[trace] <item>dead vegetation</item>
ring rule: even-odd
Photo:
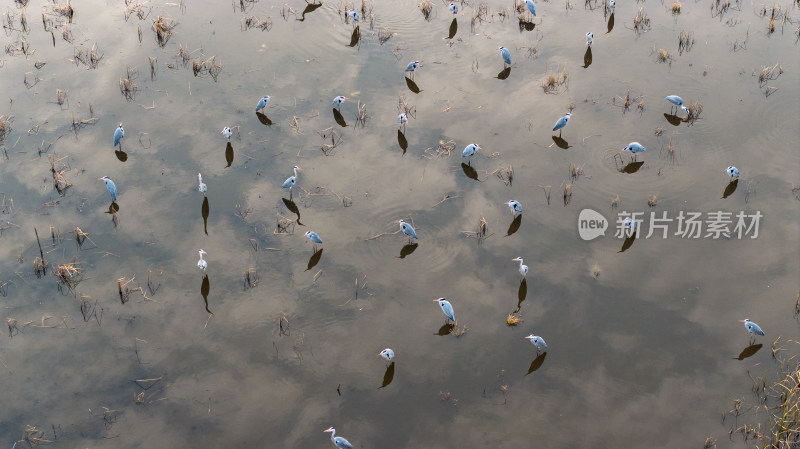
[[[482,216],[479,220],[477,228],[475,231],[460,231],[461,234],[468,238],[473,237],[477,238],[480,243],[489,236],[488,231],[488,224],[485,218]]]
[[[262,31],[270,31],[272,27],[272,22],[269,16],[263,18],[253,15],[243,18],[242,30],[245,31],[253,28],[257,28]]]
[[[647,13],[640,7],[638,10],[637,14],[633,20],[634,30],[638,35],[642,33],[650,30],[651,26],[650,20],[647,16]]]
[[[296,220],[287,217],[277,212],[276,217],[276,225],[273,231],[273,236],[282,236],[293,235],[295,227]]]
[[[158,16],[153,22],[151,29],[155,32],[158,45],[162,47],[165,47],[172,35],[172,31],[179,24],[173,19],[162,16]]]
[[[405,95],[400,95],[398,101],[398,106],[397,108],[399,113],[405,113],[409,117],[416,118],[416,108],[414,105],[410,105]]]
[[[77,65],[80,63],[87,67],[87,69],[96,69],[104,54],[100,53],[95,42],[90,48],[83,47],[75,48],[73,60]]]
[[[698,101],[690,101],[687,108],[688,109],[687,118],[687,122],[692,123],[698,119],[702,111],[702,104]]]
[[[679,1],[675,0],[671,8],[671,11],[673,15],[675,15],[680,14],[681,10],[681,4]]]
[[[53,185],[61,197],[65,195],[67,191],[72,185],[66,178],[64,174],[65,172],[69,171],[70,167],[66,161],[68,157],[57,157],[55,153],[47,156],[51,168],[50,168],[53,180]]]
[[[251,267],[246,270],[244,274],[243,283],[243,289],[245,290],[249,289],[254,288],[259,284],[259,280],[256,268]]]
[[[387,27],[384,27],[379,30],[378,35],[379,44],[384,45],[393,35],[392,31]]]
[[[355,126],[359,126],[363,129],[366,125],[366,122],[368,118],[367,109],[366,104],[360,102],[360,99],[357,106],[356,121]]]
[[[513,180],[513,166],[509,165],[508,167],[499,168],[494,170],[491,174],[496,175],[504,184],[508,186],[512,186]]]
[[[125,9],[124,18],[126,23],[131,16],[136,15],[139,20],[142,21],[146,19],[149,15],[152,9],[152,6],[147,5],[147,2],[141,3],[137,1],[131,0],[125,0]]]
[[[470,25],[471,34],[475,34],[477,26],[481,25],[484,22],[488,21],[490,15],[488,3],[482,2],[473,10]]]
[[[0,145],[5,141],[6,136],[10,134],[12,130],[11,122],[13,121],[13,116],[0,115]]]
[[[640,113],[644,112],[645,106],[644,99],[644,95],[631,96],[631,92],[629,89],[624,97],[620,96],[616,96],[612,98],[612,104],[621,108],[623,113],[624,114],[630,110],[631,106],[636,105],[636,107]]]
[[[682,30],[679,37],[679,55],[682,55],[683,52],[689,52],[691,49],[695,41],[694,40],[693,32],[689,31]]]
[[[779,89],[778,88],[769,86],[767,85],[769,81],[775,80],[784,72],[782,67],[778,62],[773,66],[763,66],[757,75],[759,86],[760,89],[766,87],[765,93],[767,97]],[[756,76],[755,72],[753,76]]]
[[[422,1],[419,5],[419,7],[426,21],[430,21],[432,18],[433,3],[429,0],[422,0]]]
[[[423,151],[427,154],[434,156],[441,157],[449,156],[456,146],[456,144],[453,140],[449,140],[445,141],[441,139],[436,147],[430,147]]]
[[[673,58],[671,53],[664,49],[660,49],[656,50],[654,47],[654,52],[656,55],[656,61],[659,63],[666,63],[671,66],[672,61],[673,63]]]
[[[333,127],[330,127],[323,130],[317,130],[318,135],[322,138],[324,142],[320,149],[325,156],[330,156],[335,154],[334,150],[342,141],[341,137]]]
[[[219,74],[223,69],[222,65],[217,62],[214,55],[209,58],[204,60],[200,58],[196,58],[192,60],[192,70],[195,77],[202,77],[209,76],[216,82]]]
[[[521,319],[518,315],[512,313],[507,316],[506,324],[509,326],[515,326],[524,321],[525,320]]]
[[[120,87],[120,91],[124,98],[128,101],[134,100],[139,88],[135,81],[139,75],[138,70],[134,67],[126,66],[126,76],[120,79],[119,85]]]
[[[568,88],[568,72],[565,67],[560,74],[556,73],[548,73],[545,78],[541,83],[541,87],[546,94],[555,94],[559,93],[559,90],[562,86],[566,91]]]
[[[64,293],[64,288],[66,288],[69,293],[75,293],[75,288],[83,279],[83,274],[85,270],[75,262],[70,262],[72,263],[59,264],[55,272],[57,278],[58,288],[60,292]]]

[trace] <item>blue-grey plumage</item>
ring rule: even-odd
[[[757,324],[753,322],[748,319],[744,319],[739,322],[743,322],[745,327],[748,331],[750,334],[755,335],[764,336],[765,334],[761,328]]]
[[[512,213],[512,215],[516,216],[517,214],[521,214],[523,210],[521,203],[515,200],[508,200],[510,201],[506,202]]]
[[[303,235],[311,241],[316,244],[321,244],[323,243],[321,239],[316,232],[312,231],[308,231]]]
[[[535,4],[533,0],[525,0],[525,4],[534,17],[536,17],[536,8]]]
[[[665,97],[667,101],[668,101],[674,105],[675,106],[671,107],[671,113],[673,109],[675,109],[677,114],[677,109],[674,107],[679,107],[684,110],[687,114],[688,115],[689,114],[689,110],[688,109],[684,104],[684,100],[680,97],[676,95],[670,95]]]
[[[281,187],[283,188],[287,188],[291,190],[292,188],[296,183],[298,174],[298,170],[302,171],[302,168],[298,167],[299,166],[294,166],[293,168],[294,174],[295,175],[291,176],[285,180]]]
[[[642,152],[646,151],[646,148],[639,143],[637,142],[632,142],[625,146],[622,151],[632,153],[632,157],[635,161],[636,155],[636,154]]]
[[[228,139],[230,139],[231,138],[233,133],[231,128],[226,126],[222,129],[221,134]]]
[[[499,49],[501,55],[504,62],[504,66],[507,65],[511,65],[511,61],[510,52],[506,48],[501,46]]]
[[[458,12],[458,8],[457,4],[453,3],[450,3],[448,6],[449,10],[454,14],[457,14]]]
[[[616,1],[614,0],[610,0],[609,3],[609,8],[613,14],[615,9],[616,3]]]
[[[586,35],[586,44],[587,46],[591,46],[593,44],[594,34],[591,32],[587,32]]]
[[[401,113],[400,115],[399,113],[397,120],[400,125],[403,125],[407,123],[408,122],[408,118],[406,113]]]
[[[350,98],[343,96],[338,96],[334,98],[332,102],[333,106],[339,108],[340,110],[340,105]]]
[[[100,180],[104,181],[107,189],[111,197],[114,202],[117,200],[117,189],[115,183],[110,179],[106,176],[101,177],[103,178],[97,178]]]
[[[333,426],[323,432],[331,432],[331,440],[335,445],[337,447],[341,449],[353,449],[353,445],[349,441],[342,437],[335,437],[335,433],[336,431]]]
[[[623,221],[622,223],[623,227],[624,227],[629,230],[629,233],[635,231],[637,225],[636,221],[632,220],[630,217],[626,217]]]
[[[115,147],[120,144],[121,139],[124,137],[124,132],[123,125],[120,123],[118,127],[115,131],[114,134],[114,147]]]
[[[271,97],[267,95],[261,98],[258,103],[255,110],[257,112],[265,108],[271,99]]]
[[[462,158],[467,157],[465,158],[470,158],[477,153],[480,149],[479,145],[473,143],[466,146],[462,152]]]
[[[353,19],[356,23],[360,21],[360,16],[358,12],[354,10],[349,10],[348,12],[347,10],[347,15]]]
[[[523,264],[523,259],[522,257],[518,257],[514,259],[511,260],[514,261],[518,261],[519,263],[519,273],[524,277],[527,275],[528,271],[528,266]]]
[[[392,359],[396,356],[393,350],[389,348],[387,348],[383,350],[378,354],[376,355],[380,356],[386,360],[389,361],[394,360]]]
[[[731,178],[729,179],[733,180],[734,178],[738,179],[740,175],[739,169],[734,166],[728,166],[725,172],[729,174]]]
[[[530,335],[523,338],[525,338],[529,340],[537,349],[537,354],[542,350],[546,349],[547,345],[545,341],[542,337],[532,334]]]
[[[572,114],[570,113],[565,114],[565,115],[558,119],[553,128],[553,131],[560,130],[565,127],[568,123]],[[561,134],[560,132],[559,137]]]
[[[409,237],[409,242],[411,238],[418,239],[418,237],[412,225],[409,224],[403,220],[399,220],[398,222],[403,233]]]
[[[406,66],[405,71],[408,72],[414,72],[420,65],[420,61],[413,61]]]
[[[454,314],[454,310],[450,302],[443,298],[439,298],[432,301],[437,302],[441,308],[447,319],[454,323],[456,322]]]
[[[203,271],[204,273],[206,270],[208,265],[207,264],[203,257],[204,254],[208,254],[202,249],[198,251],[200,259],[197,263],[197,267]]]
[[[199,191],[205,195],[207,191],[207,185],[202,181],[202,177],[201,173],[198,173],[198,191]]]

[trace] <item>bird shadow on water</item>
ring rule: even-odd
[[[479,178],[478,179],[478,174],[475,168],[471,167],[471,165],[466,164],[462,162],[461,165],[462,170],[467,177],[476,181],[481,182]]]
[[[735,179],[728,184],[725,189],[722,196],[722,200],[728,197],[733,194],[736,190],[737,189],[739,180]]]
[[[618,252],[620,253],[624,252],[631,247],[636,239],[636,234],[634,231],[630,236],[625,239],[621,248]]]
[[[119,213],[120,208],[119,204],[115,202],[112,202],[109,206],[109,208],[107,212],[105,212],[111,215],[115,215],[118,211]]]
[[[497,79],[503,80],[507,79],[510,75],[511,71],[511,67],[507,67],[497,74]]]
[[[395,362],[391,362],[391,364],[387,367],[383,377],[382,385],[378,389],[384,388],[389,385],[392,381],[394,376],[395,368]]]
[[[306,270],[304,271],[308,271],[315,267],[319,262],[321,258],[323,250],[323,248],[318,249],[320,250],[315,251],[309,259]]]
[[[542,352],[544,353],[539,354],[532,362],[529,367],[527,373],[524,375],[526,376],[532,373],[540,368],[543,364],[547,354],[547,352]]]
[[[122,162],[126,162],[128,158],[128,157],[127,153],[121,150],[115,150],[115,154],[119,161]]]
[[[398,130],[397,139],[400,147],[403,151],[404,156],[408,147],[408,143],[406,138],[403,132],[399,129]]]
[[[644,161],[632,161],[627,164],[623,165],[623,166],[620,170],[621,173],[629,174],[633,174],[637,172],[641,168],[644,163]]]
[[[438,329],[434,335],[443,336],[450,335],[448,334],[452,333],[455,328],[455,324],[454,323],[450,323],[448,322],[443,325]]]
[[[535,23],[521,20],[519,22],[519,27],[520,33],[524,31],[533,31],[535,28]]]
[[[266,115],[260,112],[256,112],[256,115],[258,119],[263,125],[267,126],[271,126],[273,123]]]
[[[360,37],[360,27],[356,26],[353,31],[353,32],[351,36],[351,40],[348,46],[350,47],[354,47],[359,43]]]
[[[553,135],[552,138],[555,144],[560,148],[565,150],[569,148],[570,148],[570,146],[567,141],[560,136],[557,136]]]
[[[418,247],[418,243],[411,243],[404,245],[401,249],[400,254],[397,258],[403,259],[408,256],[412,254],[417,248]]]
[[[615,21],[615,17],[614,13],[612,13],[609,18],[607,24],[607,32],[606,34],[610,33],[613,30]]]
[[[210,211],[210,207],[208,197],[204,197],[204,199],[201,208],[201,212],[204,223],[204,231],[207,236],[208,234],[207,224]]]
[[[299,209],[295,202],[290,199],[284,198],[282,198],[282,200],[287,209],[293,213],[297,216],[297,224],[303,226],[304,226],[300,221],[300,214]]]
[[[511,236],[512,235],[518,231],[521,225],[521,223],[522,215],[520,214],[515,217],[509,226],[508,230],[507,231],[507,236]]]
[[[670,114],[664,113],[664,117],[668,122],[669,123],[674,126],[680,126],[682,120],[679,116]]]
[[[519,312],[521,308],[521,304],[525,301],[527,294],[527,279],[523,278],[519,286],[518,291],[518,301],[517,308],[515,313]]]
[[[752,356],[758,352],[762,348],[763,344],[751,344],[743,349],[740,353],[735,359],[740,360],[740,361]]]
[[[296,20],[300,21],[304,21],[305,19],[305,15],[310,13],[314,11],[322,5],[321,1],[320,3],[308,3],[306,7],[304,9],[301,14],[301,18]]]
[[[457,32],[458,28],[457,19],[455,18],[454,17],[449,27],[449,31],[448,34],[447,39],[453,39]]]
[[[332,110],[334,118],[337,124],[341,126],[342,127],[346,127],[348,126],[341,113],[337,108],[333,108]]]
[[[583,68],[588,68],[592,63],[593,58],[592,55],[592,48],[591,46],[587,46],[587,48],[583,58],[584,63]]]
[[[418,95],[421,91],[417,84],[416,85],[415,81],[406,76],[405,78],[408,89],[412,92]]]
[[[232,163],[234,160],[234,151],[231,143],[227,142],[226,148],[225,150],[226,168],[227,168],[231,167]]]
[[[202,281],[201,288],[201,295],[203,296],[205,304],[205,309],[208,313],[213,315],[213,312],[210,311],[208,304],[208,295],[210,291],[210,283],[208,275],[204,274]]]

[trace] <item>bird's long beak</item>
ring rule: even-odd
[[[737,320],[740,322],[745,322],[745,320]]]
[[[433,301],[433,302],[437,302],[440,300],[436,299],[434,300]]]

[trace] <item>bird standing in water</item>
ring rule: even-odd
[[[559,130],[559,137],[561,136],[561,132],[560,130],[566,126],[572,114],[571,113],[567,113],[559,119],[558,119],[553,128],[553,131]]]
[[[473,155],[475,155],[480,149],[480,147],[476,144],[470,144],[466,146],[462,152],[462,158],[468,158],[468,163]]]
[[[731,176],[730,180],[731,182],[734,178],[738,179],[740,175],[739,169],[734,166],[731,166],[727,167],[726,172]]]
[[[282,188],[286,189],[287,187],[290,191],[290,195],[291,194],[292,188],[296,183],[298,174],[298,170],[302,171],[302,168],[299,167],[295,165],[293,168],[294,172],[294,175],[286,179],[282,185]]]
[[[510,201],[506,202],[512,213],[512,215],[516,217],[517,214],[521,214],[523,210],[522,207],[521,203],[515,200],[508,200]]]
[[[418,237],[412,225],[409,224],[403,220],[399,220],[398,223],[400,226],[403,233],[409,237],[409,243],[411,242],[411,238],[418,239]]]
[[[271,97],[267,95],[261,98],[258,103],[255,110],[257,112],[265,108],[271,99]]]
[[[450,3],[448,6],[449,10],[454,14],[457,14],[458,12],[458,8],[457,4],[453,3]]]
[[[642,152],[643,152],[647,149],[639,143],[637,142],[632,142],[625,146],[622,151],[626,152],[630,152],[632,155],[632,160],[636,160],[636,154]]]
[[[395,356],[395,354],[393,350],[389,348],[387,348],[383,350],[376,356],[380,356],[383,358],[388,361],[392,361]]]
[[[114,147],[118,146],[119,144],[121,149],[121,140],[124,136],[124,132],[123,125],[120,123],[118,127],[115,131],[114,134]]]
[[[113,202],[116,202],[117,198],[117,189],[115,184],[111,179],[106,176],[101,177],[103,178],[97,178],[100,180],[104,181],[106,185],[106,187],[111,197]]]
[[[587,46],[591,46],[593,44],[594,34],[591,32],[587,32],[586,35],[586,44]]]
[[[511,260],[514,261],[518,261],[519,263],[519,273],[524,277],[527,275],[528,271],[528,266],[523,264],[523,259],[522,257],[518,257],[514,259]]]
[[[438,302],[443,312],[448,320],[456,323],[454,312],[453,308],[450,302],[443,298],[439,298],[432,301]]]
[[[198,191],[199,191],[204,194],[205,197],[207,190],[207,185],[202,181],[202,177],[201,173],[198,173],[198,183],[199,183],[198,187]]]
[[[316,252],[316,244],[321,244],[323,243],[321,239],[316,232],[312,231],[308,231],[304,234],[306,238],[308,238],[314,245],[313,247]]]
[[[535,4],[533,0],[525,0],[525,4],[534,17],[536,17],[536,8]]]
[[[413,79],[415,70],[420,67],[420,61],[413,61],[406,66],[405,71],[405,72],[409,72],[411,74],[411,78]]]
[[[200,259],[197,263],[197,267],[203,271],[204,273],[206,270],[208,265],[206,261],[204,260],[203,255],[208,253],[206,253],[202,248],[198,251]]]
[[[501,46],[499,49],[501,55],[504,62],[504,69],[506,65],[511,65],[511,61],[510,52],[506,48]]]
[[[338,96],[334,98],[332,103],[334,107],[335,107],[340,110],[340,105],[350,98],[343,96]]]
[[[226,126],[222,129],[221,134],[227,138],[229,141],[233,134],[231,128]]]
[[[542,337],[532,334],[530,335],[523,338],[525,338],[529,340],[537,349],[537,354],[538,354],[543,350],[547,348],[547,345],[545,341]]]
[[[760,336],[764,336],[765,334],[761,328],[757,324],[753,322],[748,319],[744,319],[739,322],[743,322],[746,329],[751,335],[751,341],[754,341],[756,335]]]
[[[335,434],[336,431],[333,426],[323,432],[331,432],[331,440],[335,445],[337,447],[341,449],[353,449],[353,445],[346,439],[342,437],[336,437]]]

